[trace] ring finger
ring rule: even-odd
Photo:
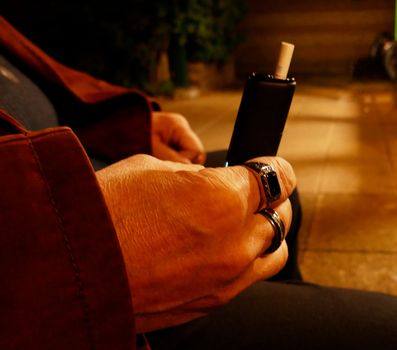
[[[255,253],[257,257],[266,256],[268,250],[274,243],[275,239],[277,239],[276,235],[278,234],[277,229],[271,221],[272,221],[268,216],[258,213],[253,215],[253,226],[252,235],[255,242],[255,246],[256,250]],[[292,215],[291,204],[289,200],[286,200],[279,205],[273,209],[276,213],[284,226],[285,234],[282,240],[283,241],[290,227]],[[281,244],[281,240],[277,247]]]

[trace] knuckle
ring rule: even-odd
[[[251,161],[255,161],[270,164],[273,166],[276,171],[280,184],[282,188],[282,192],[286,198],[288,197],[296,186],[296,176],[292,166],[288,161],[283,158],[279,157],[259,157],[251,160]]]
[[[276,207],[275,210],[278,213],[285,228],[285,232],[288,233],[289,230],[291,225],[293,213],[292,212],[292,208],[290,200],[287,197],[287,199]]]
[[[230,302],[230,300],[238,293],[228,291],[226,292],[225,292],[218,294],[216,298],[216,302],[218,306],[222,306],[225,305]]]
[[[280,181],[286,190],[289,195],[292,192],[296,185],[296,176],[292,167],[290,163],[284,159],[279,157],[274,157],[274,161]]]
[[[285,207],[285,214],[283,214],[283,221],[287,231],[288,231],[291,225],[292,219],[292,208],[290,200],[288,198],[283,204]]]
[[[132,156],[131,160],[132,159],[136,162],[141,162],[147,159],[148,156],[144,154],[137,154],[133,156]]]
[[[178,123],[182,125],[188,125],[188,121],[187,120],[182,114],[178,113],[172,113],[171,115],[174,120]]]
[[[288,248],[284,241],[280,248],[278,254],[279,263],[282,269],[283,266],[284,267],[287,262],[289,254],[288,253]]]
[[[133,155],[130,159],[134,161],[135,164],[139,165],[144,164],[151,163],[155,160],[152,156],[144,154],[135,154],[137,155]]]
[[[271,254],[265,256],[262,261],[263,265],[261,264],[257,272],[257,274],[259,279],[266,279],[280,272],[287,262],[288,258],[288,248],[284,240],[284,242],[276,251]]]
[[[206,297],[205,299],[204,306],[208,308],[209,307],[211,308],[226,305],[237,293],[227,289],[225,290],[218,290],[211,295]]]

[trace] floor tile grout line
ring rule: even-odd
[[[397,251],[376,250],[354,249],[343,249],[323,248],[325,249],[319,248],[310,248],[302,250],[300,249],[299,248],[299,252],[303,252],[308,253],[312,252],[317,253],[330,253],[345,254],[349,255],[351,254],[372,255],[374,254],[379,255],[397,255]]]

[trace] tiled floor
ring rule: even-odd
[[[397,88],[386,82],[322,85],[316,86],[312,84],[298,84],[279,154],[288,160],[294,166],[298,179],[304,213],[304,219],[300,236],[300,264],[305,280],[326,285],[381,291],[397,295],[397,104],[395,100]],[[206,93],[195,99],[181,99],[169,100],[162,103],[165,110],[180,112],[186,116],[203,141],[207,150],[227,148],[240,100],[240,91],[233,91]]]

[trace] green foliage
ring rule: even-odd
[[[239,23],[246,11],[245,1],[241,0],[189,0],[184,2],[175,2],[174,13],[174,24],[172,32],[178,36],[180,44],[186,47],[188,61],[217,62],[223,63],[228,60],[232,51],[242,38],[236,29]]]
[[[5,2],[2,14],[31,39],[46,51],[62,62],[75,68],[86,71],[98,77],[117,84],[142,87],[148,86],[153,82],[155,69],[160,52],[166,49],[172,40],[177,40],[185,50],[187,61],[225,62],[238,41],[237,26],[245,11],[244,0],[138,0],[103,2],[88,0],[78,3],[74,3],[67,0],[54,0],[50,2],[42,0],[14,0]]]

